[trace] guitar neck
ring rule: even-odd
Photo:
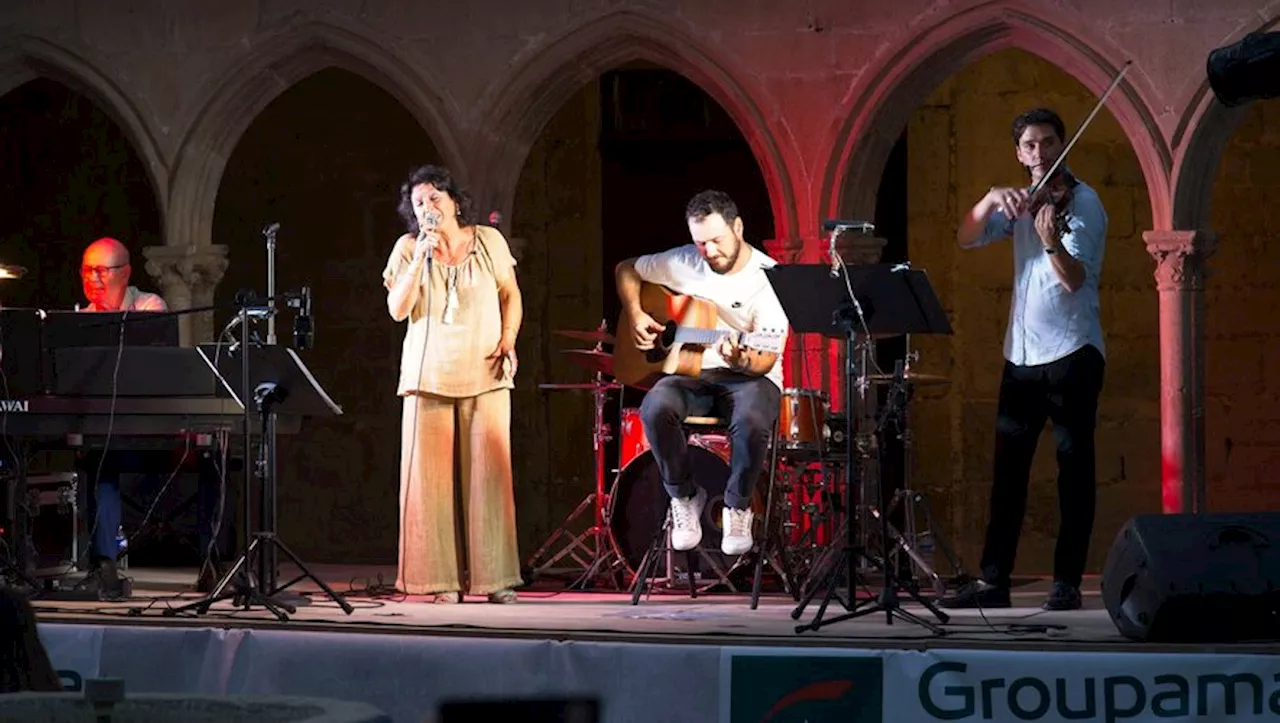
[[[736,342],[741,345],[758,349],[762,351],[775,351],[776,341],[774,335],[768,333],[754,332],[739,332],[734,330],[708,329],[692,327],[678,327],[675,333],[673,343],[692,345],[709,346],[715,345],[723,338],[729,336],[737,336]]]
[[[735,332],[729,330],[694,328],[696,327],[678,327],[675,333],[674,343],[709,346],[717,343],[723,338]]]

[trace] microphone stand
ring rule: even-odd
[[[267,226],[263,232],[267,240],[266,246],[267,252],[267,295],[271,302],[273,309],[275,296],[275,265],[276,235],[281,225],[277,222]],[[267,344],[274,346],[277,342],[274,314],[268,317]]]
[[[184,606],[165,609],[164,614],[169,617],[192,609],[199,615],[207,614],[211,605],[230,598],[235,606],[246,610],[255,605],[266,608],[282,622],[287,622],[299,604],[309,604],[310,599],[285,590],[302,579],[310,579],[349,616],[355,610],[346,600],[310,571],[300,558],[289,549],[277,535],[276,494],[276,413],[272,405],[284,401],[289,392],[275,382],[264,381],[255,386],[250,375],[250,360],[253,338],[250,323],[251,298],[242,298],[238,319],[241,330],[241,401],[243,409],[243,441],[246,458],[251,452],[253,420],[251,399],[260,417],[259,449],[256,464],[244,464],[242,552],[233,565],[206,597]],[[277,550],[285,552],[302,573],[287,585],[277,585]],[[254,533],[252,523],[252,481],[255,474],[261,479],[259,530]],[[296,298],[309,311],[310,292],[308,288],[299,294],[286,294],[286,298]],[[274,316],[274,299],[270,305],[269,319]]]

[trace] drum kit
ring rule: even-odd
[[[873,465],[880,446],[874,440],[876,420],[860,413],[851,426],[846,414],[832,412],[829,394],[817,389],[791,388],[782,390],[779,414],[766,469],[756,489],[756,547],[741,557],[720,554],[719,510],[704,512],[701,558],[713,568],[694,585],[704,588],[722,584],[735,591],[734,574],[755,567],[754,606],[764,563],[769,563],[783,589],[799,600],[800,588],[814,584],[823,556],[843,546],[848,519],[843,488],[848,445],[854,444],[857,458]],[[667,497],[645,434],[639,408],[621,405],[624,386],[612,378],[612,354],[604,348],[615,341],[604,320],[596,330],[553,330],[557,336],[593,344],[592,348],[561,350],[567,361],[593,374],[591,382],[539,384],[540,390],[591,391],[594,411],[591,435],[595,466],[595,487],[531,556],[525,571],[535,577],[573,575],[572,588],[591,589],[604,580],[616,591],[634,583],[659,528]],[[920,548],[925,537],[948,557],[954,571],[960,571],[959,562],[936,529],[924,493],[911,489],[909,463],[913,442],[908,418],[896,425],[906,461],[903,484],[888,504],[887,515],[902,507],[903,531],[892,527],[889,557],[896,564],[899,551],[907,556],[916,581],[942,593],[946,583]],[[729,474],[731,444],[725,429],[687,424],[690,461],[696,482],[708,490],[708,500],[721,500]],[[866,366],[857,379],[860,399],[872,399],[871,390],[896,388],[897,375],[869,373]],[[607,444],[615,439],[605,412],[610,393],[619,392],[617,467],[609,471]],[[654,581],[672,589],[689,587],[691,576],[668,550],[665,577]],[[909,366],[919,353],[908,353],[904,378],[910,386],[946,384],[947,378],[915,373]],[[880,509],[859,503],[853,517],[877,522],[858,526],[869,530],[878,526]],[[879,474],[867,474],[863,466],[862,486],[879,483]],[[572,531],[588,513],[592,521],[581,533]],[[919,531],[915,518],[921,511],[930,530]],[[880,495],[863,491],[856,498],[874,502]]]

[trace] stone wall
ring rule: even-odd
[[[1218,250],[1209,260],[1210,276],[1207,283],[1206,406],[1206,457],[1209,505],[1215,510],[1251,511],[1280,509],[1280,488],[1275,481],[1280,465],[1280,377],[1276,377],[1280,346],[1280,327],[1275,312],[1280,296],[1275,270],[1280,267],[1280,101],[1272,99],[1247,109],[1242,122],[1230,139],[1214,181],[1211,211],[1213,227],[1219,232]]]

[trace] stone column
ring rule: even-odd
[[[887,240],[883,238],[862,234],[846,233],[838,237],[836,243],[836,248],[842,259],[850,266],[859,265],[868,265],[880,263]]]
[[[1206,261],[1216,248],[1216,238],[1211,232],[1198,231],[1145,231],[1143,236],[1147,249],[1156,262],[1155,278],[1159,297],[1161,392],[1162,509],[1166,513],[1205,513],[1204,351],[1205,345],[1205,316],[1204,281],[1207,275]]]
[[[172,311],[209,306],[213,304],[214,293],[228,266],[228,247],[224,245],[196,246],[182,246],[149,246],[143,249],[147,273],[155,279],[167,304]],[[180,339],[184,347],[213,339],[213,311],[205,311],[179,317]]]

